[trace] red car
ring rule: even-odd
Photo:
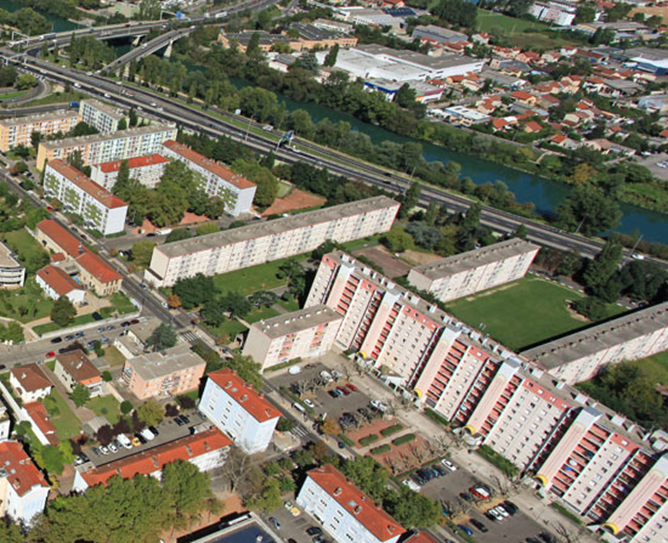
[[[357,387],[354,385],[350,383],[346,383],[345,386],[347,388],[352,392],[356,392],[357,391]]]
[[[337,387],[337,390],[341,391],[345,396],[349,395],[350,393],[350,392],[347,388],[343,387]]]
[[[46,207],[47,211],[52,212],[54,211],[52,210],[54,210],[52,206],[48,205]]]
[[[54,358],[55,356],[55,352],[51,351],[47,353],[46,354],[46,358]]]

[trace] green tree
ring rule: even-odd
[[[211,294],[215,292],[215,288],[213,278],[199,273],[193,277],[179,280],[173,287],[173,293],[178,295],[184,309],[188,310],[201,305],[211,298]]]
[[[41,132],[37,131],[33,131],[32,133],[31,131],[31,143],[36,153],[38,149],[38,148],[43,136],[42,136]]]
[[[51,310],[50,315],[51,320],[59,326],[61,327],[65,327],[73,321],[77,313],[76,309],[68,298],[64,296],[60,296],[54,303]]]
[[[132,260],[135,265],[142,268],[147,268],[150,264],[151,258],[156,244],[147,240],[141,240],[134,243],[132,247]]]
[[[78,383],[73,389],[69,396],[70,398],[77,407],[82,407],[90,400],[91,394],[89,389],[83,385]]]
[[[39,451],[38,459],[41,459],[41,463],[46,471],[51,474],[60,475],[62,474],[64,469],[63,456],[59,448],[53,445],[48,445]]]
[[[165,409],[161,404],[154,399],[151,398],[138,407],[136,411],[139,419],[148,426],[157,426],[163,419],[165,415]]]
[[[399,226],[395,226],[388,232],[381,237],[381,242],[388,247],[391,251],[400,253],[414,248],[414,242],[412,236],[406,232],[404,228]]]
[[[278,181],[270,169],[262,166],[258,163],[249,161],[242,159],[236,159],[231,166],[232,170],[242,175],[257,185],[254,201],[257,206],[268,207],[273,203],[278,193]]]
[[[251,509],[269,512],[273,511],[281,507],[282,503],[281,492],[279,482],[276,478],[271,477],[266,479],[263,485],[261,493],[259,495],[247,500],[247,506]]]
[[[166,465],[162,474],[162,482],[163,490],[171,499],[171,507],[175,516],[175,525],[181,527],[187,527],[201,510],[208,509],[216,501],[211,488],[210,478],[207,474],[200,472],[196,466],[189,462],[180,460]]]
[[[394,519],[403,526],[407,528],[424,528],[432,526],[439,522],[441,515],[441,508],[439,503],[408,488],[402,486],[399,491],[388,500],[387,509]]]
[[[425,213],[424,221],[427,225],[431,226],[435,226],[438,218],[439,210],[439,205],[435,202],[430,202]]]
[[[128,122],[125,117],[124,117],[119,120],[117,130],[126,130],[128,127]]]
[[[139,10],[137,14],[137,19],[142,20],[156,20],[160,18],[161,12],[161,4],[159,0],[141,0],[139,3]]]
[[[37,83],[37,79],[31,74],[26,73],[19,75],[16,81],[15,86],[18,90],[25,90],[34,87]]]
[[[583,284],[590,289],[595,290],[604,286],[616,271],[618,266],[622,259],[623,255],[621,246],[610,242],[607,242],[599,254],[592,260],[588,262],[582,276]]]
[[[200,236],[215,233],[219,231],[219,226],[215,222],[206,223],[201,225],[197,227],[196,231],[198,236]]]
[[[338,57],[339,49],[339,44],[335,44],[330,50],[326,56],[323,63],[327,67],[331,67],[335,66]]]
[[[178,228],[180,229],[175,229],[170,232],[165,239],[165,243],[169,243],[179,241],[181,241],[192,238],[192,232],[187,228]]]
[[[401,207],[398,214],[399,218],[407,218],[411,212],[414,207],[418,205],[421,191],[421,185],[414,181],[403,196],[401,200]]]
[[[218,300],[207,300],[204,305],[200,313],[200,316],[205,323],[213,327],[218,327],[226,321],[227,313],[225,306]]]
[[[555,210],[555,220],[560,227],[572,231],[580,232],[587,236],[593,236],[610,229],[617,225],[622,215],[619,205],[596,189],[588,186],[578,186],[573,189],[569,195]]]
[[[263,381],[260,372],[261,365],[255,362],[251,356],[244,356],[237,353],[230,359],[228,359],[223,362],[223,366],[229,368],[237,373],[243,380],[252,385],[255,390],[260,391],[263,387]]]
[[[133,409],[134,408],[133,404],[129,401],[127,400],[123,400],[125,401],[121,402],[120,407],[121,413],[125,414],[126,415],[130,413]]]
[[[25,543],[25,536],[21,531],[18,524],[12,522],[7,518],[0,520],[0,541],[7,543]]]
[[[162,323],[154,330],[147,340],[147,345],[155,352],[164,350],[173,347],[177,341],[177,336],[173,326],[167,323]]]
[[[261,52],[259,45],[260,41],[260,35],[258,32],[254,32],[250,38],[248,43],[246,47],[246,56],[251,57],[259,55]]]

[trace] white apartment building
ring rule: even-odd
[[[30,525],[35,516],[44,510],[50,488],[42,473],[35,465],[25,451],[21,443],[9,440],[0,442],[0,512],[0,516],[7,516],[15,522]]]
[[[540,248],[540,247],[524,240],[515,238],[504,241],[485,247],[449,257],[413,268],[409,273],[408,280],[414,287],[432,294],[445,302],[466,296],[524,277]]]
[[[269,221],[265,221],[234,229],[158,246],[153,251],[150,267],[145,273],[145,280],[156,286],[171,286],[180,279],[194,276],[198,273],[214,275],[312,251],[329,239],[340,243],[389,231],[401,204],[383,195],[371,198]]]
[[[162,143],[170,139],[175,139],[177,134],[177,128],[171,125],[155,124],[118,131],[112,134],[99,134],[41,142],[37,151],[36,168],[42,171],[48,162],[55,159],[65,160],[76,151],[80,151],[84,164],[88,165],[159,153],[162,147]]]
[[[338,543],[397,543],[406,530],[358,488],[347,480],[345,476],[330,464],[326,464],[321,467],[310,470],[304,483],[297,496],[296,503],[321,523],[325,531]]]
[[[15,147],[22,145],[29,147],[33,146],[31,138],[33,132],[38,132],[44,137],[60,133],[65,134],[75,127],[81,120],[77,111],[67,110],[60,110],[52,112],[31,116],[21,117],[11,117],[0,120],[0,151],[6,152]]]
[[[114,234],[123,231],[128,208],[127,204],[76,169],[62,160],[57,159],[50,161],[47,165],[43,182],[45,196],[57,199],[63,203],[64,210],[82,216],[86,227],[95,229],[104,235]]]
[[[553,23],[559,26],[571,26],[577,14],[577,3],[560,0],[536,1],[529,7],[529,13],[539,20],[549,23]]]
[[[25,268],[17,261],[10,250],[2,243],[0,243],[0,288],[22,287],[24,283],[26,272]]]
[[[172,140],[163,143],[162,154],[167,157],[184,162],[189,168],[202,176],[203,180],[202,188],[210,197],[217,197],[224,201],[226,212],[234,216],[250,212],[257,186],[242,176],[235,173],[212,159],[207,158],[184,145]]]
[[[134,157],[127,159],[130,174],[130,178],[135,179],[148,188],[155,188],[163,176],[165,167],[170,161],[159,154],[155,153],[154,154],[138,157]],[[107,190],[111,190],[115,185],[123,160],[116,160],[108,162],[97,164],[91,166],[91,179],[98,184]]]
[[[251,357],[260,364],[262,370],[281,363],[297,358],[310,358],[323,355],[332,348],[342,319],[341,315],[323,305],[318,305],[291,313],[260,321],[253,324],[250,328],[244,345],[243,354]]]
[[[119,123],[125,116],[121,110],[103,103],[95,99],[87,99],[80,102],[79,113],[83,122],[96,129],[103,134],[109,134],[117,131]]]
[[[607,365],[627,360],[634,360],[650,356],[668,349],[668,302],[664,302],[554,340],[522,352],[522,356],[542,366],[552,375],[570,384],[574,384],[592,378],[601,369]]]
[[[259,393],[243,380],[233,371],[227,367],[209,374],[199,405],[199,410],[219,429],[231,437],[237,446],[247,454],[251,454],[264,451],[270,443],[276,426],[280,417],[280,412],[276,409]]]

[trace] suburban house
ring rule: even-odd
[[[53,385],[36,363],[31,363],[23,366],[15,367],[10,370],[10,383],[12,387],[21,400],[25,403],[33,402],[44,398],[50,394]]]
[[[103,381],[100,373],[95,366],[81,350],[76,350],[56,356],[54,373],[69,391],[72,392],[76,385],[80,384],[89,389],[91,397],[99,396],[102,392],[102,385]]]
[[[57,266],[49,265],[37,271],[36,278],[36,282],[49,297],[55,300],[64,295],[75,306],[84,304],[85,298],[85,290],[80,284],[73,280],[69,274]]]

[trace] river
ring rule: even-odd
[[[61,32],[76,29],[80,27],[77,23],[46,13],[40,12],[46,19],[52,23],[54,32]],[[0,8],[1,8],[9,12],[14,12],[26,7],[26,5],[10,0],[0,0]]]

